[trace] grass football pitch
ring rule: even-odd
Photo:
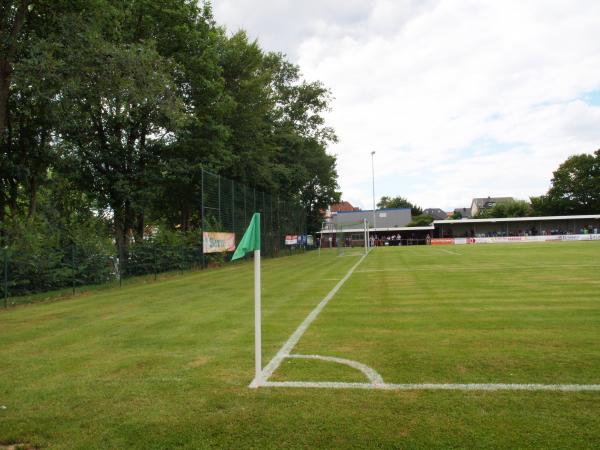
[[[600,391],[382,389],[319,387],[248,387],[254,372],[253,268],[251,261],[207,271],[162,277],[157,282],[142,278],[119,288],[90,290],[75,297],[0,311],[0,447],[19,443],[41,448],[122,449],[219,448],[600,448]],[[364,258],[301,336],[291,354],[340,358],[367,366],[390,385],[452,384],[595,385],[600,384],[600,242],[375,248]],[[263,261],[263,367],[275,356],[298,327],[362,257],[339,257],[333,250]],[[322,359],[286,357],[270,378],[273,383],[297,382],[365,384],[365,374],[350,366]]]

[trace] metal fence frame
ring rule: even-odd
[[[78,287],[109,282],[117,282],[121,284],[124,278],[145,275],[156,278],[159,273],[174,271],[199,270],[230,262],[230,254],[205,254],[202,248],[202,232],[207,231],[235,232],[235,242],[239,242],[254,212],[261,212],[261,253],[268,258],[305,250],[285,246],[285,235],[307,234],[307,215],[305,209],[297,202],[249,187],[201,168],[200,187],[201,200],[196,212],[200,217],[192,231],[180,234],[180,242],[170,243],[158,242],[152,233],[139,242],[134,242],[132,238],[126,255],[120,255],[115,245],[111,254],[86,254],[74,243],[67,248],[48,248],[48,254],[52,253],[54,264],[51,268],[58,276],[43,272],[45,267],[37,267],[30,261],[22,259],[7,246],[2,249],[2,272],[1,285],[4,307],[9,307],[9,298],[61,289],[70,289],[74,295]],[[11,278],[11,273],[25,273],[15,269],[17,264],[30,265],[31,274],[23,279]],[[34,286],[36,272],[50,279],[61,277],[56,285],[40,282]],[[90,269],[101,269],[100,275],[92,277],[86,272]],[[92,279],[98,282],[85,281]]]

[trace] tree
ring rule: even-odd
[[[184,231],[199,225],[201,178],[204,169],[303,205],[313,226],[318,227],[319,211],[339,198],[335,157],[327,154],[327,145],[337,139],[332,129],[325,124],[324,112],[328,111],[331,95],[321,83],[303,80],[298,67],[288,62],[282,54],[265,52],[242,31],[230,36],[214,22],[210,4],[187,0],[137,0],[131,3],[106,0],[3,0],[0,5],[0,84],[2,88],[0,132],[0,221],[6,211],[15,216],[49,215],[52,208],[40,208],[40,192],[47,195],[49,185],[71,186],[90,212],[103,213],[111,219],[114,238],[122,250],[131,236],[141,239],[145,222],[164,223]]]
[[[507,202],[497,203],[493,208],[481,210],[477,215],[476,218],[497,218],[520,217],[525,217],[531,215],[531,207],[528,202],[520,200],[511,200]]]
[[[563,215],[567,213],[563,212],[566,210],[565,201],[551,198],[547,195],[536,196],[530,197],[531,209],[531,216],[544,216]]]
[[[276,100],[275,106],[270,115],[274,131],[275,153],[273,167],[273,179],[279,193],[288,197],[300,200],[308,215],[308,229],[311,231],[320,229],[322,217],[321,212],[334,202],[339,201],[341,195],[338,189],[335,157],[327,154],[326,149],[329,143],[337,142],[337,137],[332,129],[326,125],[322,114],[329,109],[330,93],[321,83],[302,80],[298,67],[286,61],[281,54],[270,53],[266,55],[265,62],[270,69],[272,95]]]
[[[383,196],[377,204],[377,207],[382,209],[405,208],[411,208],[411,216],[418,216],[422,214],[423,210],[418,206],[413,204],[405,198],[400,196],[394,197]]]
[[[28,217],[32,220],[36,212],[38,191],[47,180],[47,170],[57,160],[56,133],[57,116],[56,111],[56,101],[63,78],[57,76],[56,68],[60,63],[51,56],[53,48],[64,44],[64,18],[70,15],[78,15],[81,10],[83,0],[47,0],[17,1],[5,0],[0,6],[0,218],[2,221],[8,209],[13,220],[26,209]]]
[[[33,1],[29,0],[5,0],[0,5],[0,141],[3,139],[7,124],[9,95],[14,63],[19,58],[19,54],[22,47],[23,39],[23,35],[22,31],[28,16],[33,7]]]
[[[600,212],[600,149],[594,153],[574,155],[568,158],[553,174],[552,185],[544,199],[540,199],[537,204],[538,208],[542,207],[556,214],[592,214]]]
[[[410,227],[428,226],[429,225],[434,221],[433,217],[425,214],[419,214],[421,215],[414,216],[411,221],[407,226]]]
[[[127,237],[132,230],[139,239],[143,236],[144,214],[149,206],[159,179],[159,157],[164,147],[170,144],[177,121],[181,118],[181,106],[171,72],[173,63],[159,55],[151,44],[114,44],[99,40],[93,34],[84,42],[73,59],[67,59],[69,86],[65,89],[62,104],[66,116],[60,132],[64,137],[67,156],[77,163],[71,167],[76,170],[79,188],[93,195],[99,206],[112,210],[116,242],[121,252],[127,247]]]
[[[462,219],[462,215],[459,211],[455,211],[451,216],[450,218],[453,220],[458,220]]]
[[[222,63],[223,49],[227,41],[222,29],[215,26],[209,3],[200,8],[189,11],[185,10],[167,23],[168,31],[161,32],[158,36],[165,36],[165,43],[159,40],[158,48],[163,50],[163,55],[174,59],[177,69],[173,75],[185,104],[185,120],[175,132],[173,144],[164,148],[164,153],[161,157],[161,179],[152,207],[152,217],[157,220],[165,220],[173,228],[180,225],[183,232],[200,225],[199,205],[202,201],[202,168],[221,174],[231,165],[232,149],[227,145],[231,132],[225,120],[236,104],[225,88]],[[161,13],[159,9],[154,19],[144,19],[152,23],[161,23]]]

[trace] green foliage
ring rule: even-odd
[[[405,198],[400,196],[394,197],[382,196],[380,200],[377,204],[377,207],[382,209],[405,208],[411,208],[411,216],[418,216],[423,214],[423,210],[419,206],[415,205],[409,201]]]
[[[184,0],[145,0],[125,3],[108,0],[7,0],[0,7],[0,239],[9,246],[13,294],[37,292],[76,284],[104,282],[121,275],[136,275],[195,267],[200,260],[210,264],[220,262],[226,255],[201,255],[200,228],[238,232],[252,207],[268,213],[265,254],[277,254],[282,234],[306,232],[307,215],[310,228],[320,228],[320,211],[339,198],[335,157],[328,155],[325,147],[338,138],[323,120],[332,97],[322,83],[304,80],[298,67],[288,62],[282,54],[266,52],[242,31],[229,36],[213,19],[210,4]],[[221,181],[227,181],[230,191],[222,190]],[[207,168],[215,174],[207,182]]]
[[[142,240],[135,241],[129,248],[128,255],[124,263],[123,272],[124,276],[132,276],[180,270],[178,271],[188,270],[201,264],[202,258],[202,249],[201,234],[192,232],[184,233],[172,231],[165,226],[161,226],[156,229],[155,235]]]
[[[59,289],[64,287],[103,283],[115,278],[115,271],[113,255],[114,248],[110,240],[97,232],[97,228],[91,222],[72,226],[67,232],[51,223],[39,219],[34,221],[28,220],[14,220],[2,230],[6,241],[6,251],[8,255],[8,287],[10,295],[20,295]]]
[[[536,197],[531,197],[531,214],[536,216],[555,215],[588,214],[595,214],[600,212],[600,149],[594,153],[574,155],[570,157],[553,173],[552,184],[547,194]]]
[[[510,200],[512,201],[498,203],[492,208],[482,210],[477,214],[476,218],[498,218],[521,217],[526,217],[531,215],[532,210],[531,206],[527,201],[519,200]]]
[[[414,216],[411,221],[407,226],[411,227],[426,226],[430,225],[432,224],[434,220],[432,216],[424,214],[419,214],[421,215]]]
[[[461,213],[459,211],[455,211],[451,216],[450,218],[453,220],[459,220],[463,218]]]
[[[594,214],[600,212],[600,149],[594,153],[574,155],[570,157],[553,173],[552,186],[545,197],[537,201],[538,208],[550,211],[554,214]]]
[[[126,250],[131,235],[141,241],[146,223],[165,223],[171,228],[186,231],[198,228],[202,167],[255,188],[295,202],[305,208],[314,227],[318,227],[319,211],[339,197],[335,158],[326,153],[326,146],[337,138],[322,116],[329,109],[330,93],[321,83],[304,80],[298,67],[286,61],[282,54],[265,52],[242,31],[229,36],[214,22],[210,4],[181,0],[146,0],[138,2],[39,0],[28,10],[29,1],[4,1],[0,37],[0,85],[9,87],[0,108],[3,115],[0,124],[0,222],[7,213],[13,217],[36,216],[42,187],[62,177],[88,205],[84,209],[103,212],[112,221],[110,230],[122,252]]]

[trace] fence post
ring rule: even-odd
[[[204,238],[203,240],[205,228],[204,219],[204,182],[204,170],[205,169],[201,168],[201,221],[202,243],[201,264],[201,268],[204,269],[205,267],[204,244]]]
[[[184,272],[184,263],[185,255],[184,257],[185,252],[184,247],[184,242],[181,242],[180,247],[180,252],[179,259],[180,261],[179,266],[180,270],[179,271],[182,276]]]
[[[232,198],[232,206],[231,210],[232,224],[232,230],[235,236],[235,188],[234,182],[235,181],[231,180]]]
[[[264,218],[264,220],[261,220],[261,240],[267,244],[265,247],[268,247],[268,243],[266,237],[267,237],[266,232],[267,213],[266,212],[265,193],[266,192],[262,191],[262,207],[261,214]],[[268,248],[265,248],[265,253],[268,253]]]
[[[153,256],[153,265],[154,279],[156,282],[157,278],[157,265],[156,248],[156,244],[153,240],[152,246]]]
[[[219,225],[222,226],[221,207],[221,179],[220,175],[217,175],[218,185],[218,209]]]
[[[4,307],[8,309],[8,247],[4,247],[4,275],[3,279],[4,283]]]
[[[71,255],[72,275],[72,291],[73,297],[75,294],[75,266],[75,243],[73,243],[71,249]]]
[[[123,264],[122,249],[119,248],[118,260],[119,264],[119,286],[122,287],[122,282],[123,268]]]

